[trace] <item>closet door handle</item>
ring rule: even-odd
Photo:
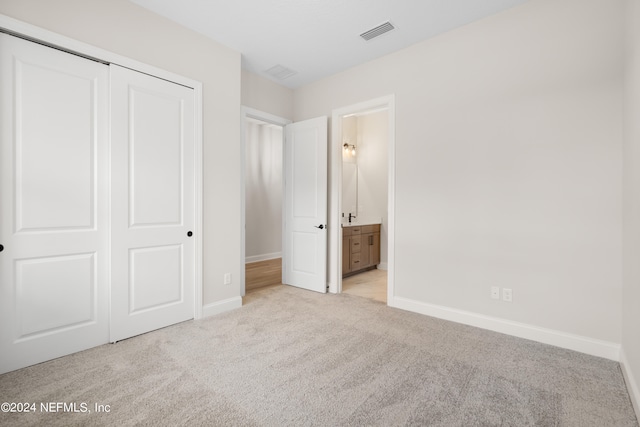
[[[187,234],[188,237],[190,237],[194,234],[193,233],[192,231],[188,231]]]

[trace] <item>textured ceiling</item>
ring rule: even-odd
[[[406,47],[413,44],[522,3],[528,0],[179,0],[130,0],[135,3],[207,36],[241,53],[243,68],[291,88],[295,88]],[[366,42],[360,34],[387,21],[391,22],[396,29]],[[283,79],[271,76],[265,71],[280,66],[297,73]]]

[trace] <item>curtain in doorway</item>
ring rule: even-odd
[[[248,262],[280,257],[282,249],[282,181],[283,131],[282,127],[260,122],[248,121],[246,132],[246,169],[245,183],[246,205],[246,257]]]

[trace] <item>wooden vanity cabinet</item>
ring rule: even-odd
[[[380,262],[380,233],[378,228],[378,231],[364,234],[361,235],[361,240],[363,247],[362,257],[363,259],[362,261],[364,266],[377,266]]]
[[[343,277],[363,271],[375,268],[380,262],[380,224],[357,226],[347,226],[343,227],[343,250],[342,271]]]

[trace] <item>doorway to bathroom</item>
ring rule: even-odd
[[[331,236],[332,270],[330,286],[331,291],[357,295],[388,303],[393,295],[393,290],[394,174],[395,133],[394,129],[395,115],[393,95],[334,110],[332,117],[333,128],[332,149],[332,218],[339,227],[335,227]]]
[[[387,252],[388,170],[387,159],[388,137],[388,110],[384,108],[342,116],[342,203],[341,218],[343,251],[342,258],[342,292],[365,297],[386,303],[387,283]]]

